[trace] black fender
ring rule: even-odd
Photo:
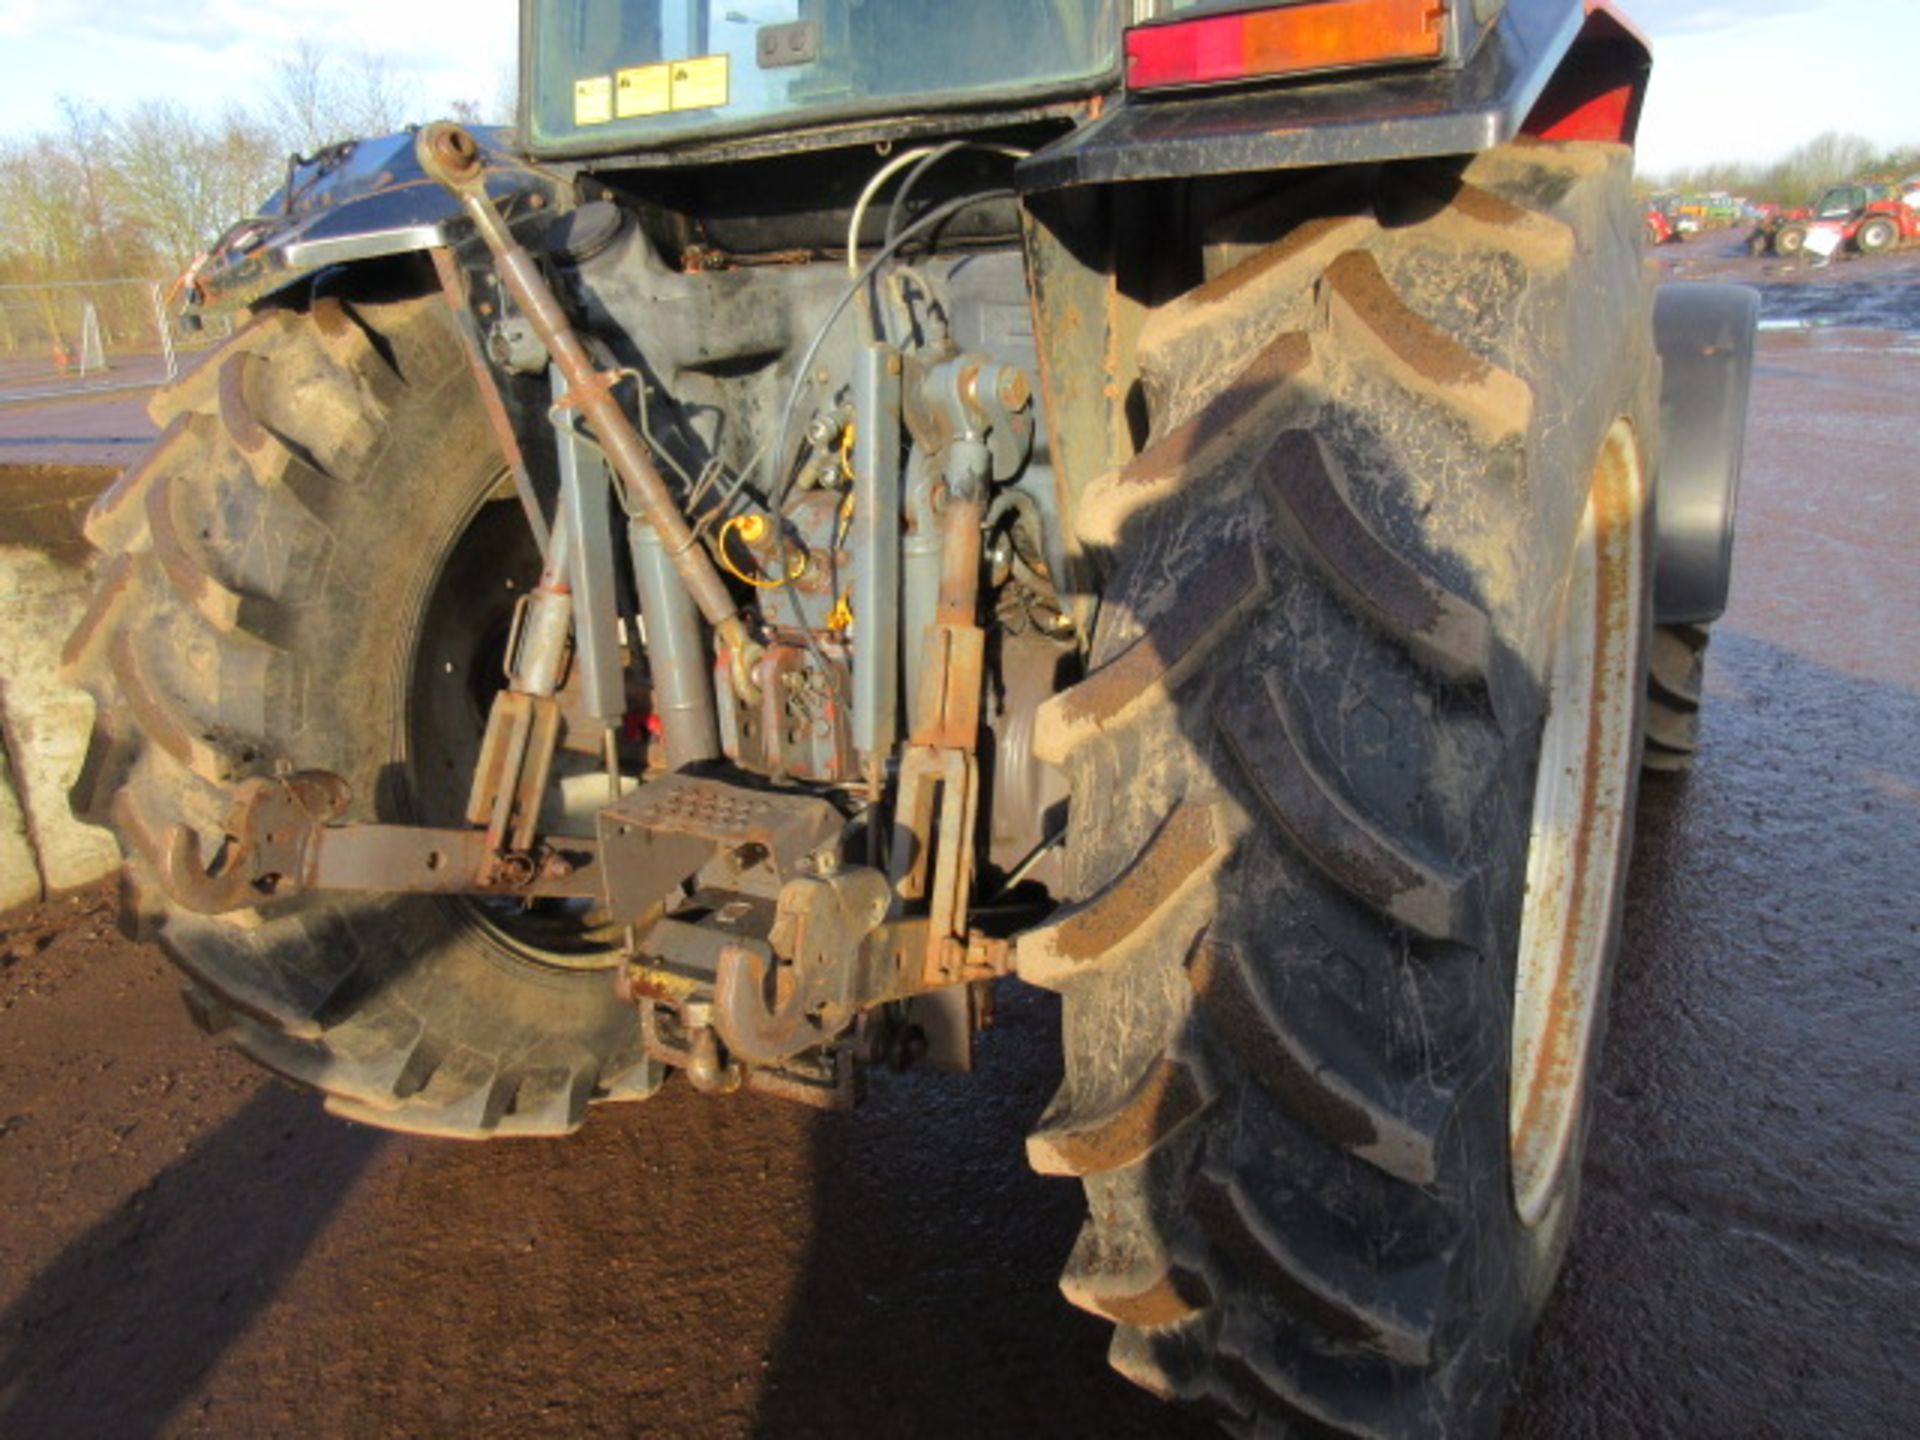
[[[1736,510],[1749,403],[1760,295],[1746,286],[1670,283],[1657,291],[1654,314],[1657,349],[1663,365],[1661,408],[1663,447],[1656,483],[1658,546],[1655,581],[1655,618],[1659,624],[1703,625],[1718,619],[1726,607],[1730,583]]]
[[[1071,186],[1471,154],[1527,133],[1550,139],[1600,139],[1632,143],[1652,59],[1645,43],[1607,0],[1455,0],[1457,54],[1448,63],[1427,68],[1342,73],[1266,86],[1122,98],[1102,115],[1019,165],[1015,181],[1027,194]]]
[[[456,197],[420,169],[412,130],[334,145],[314,156],[290,161],[286,182],[249,218],[229,228],[185,276],[189,315],[215,314],[253,304],[321,270],[465,242],[471,229]],[[486,157],[489,190],[511,222],[536,214],[546,219],[571,206],[571,191],[554,175],[531,167],[508,147],[509,132],[494,127],[474,130]]]

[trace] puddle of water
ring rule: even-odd
[[[1920,333],[1920,285],[1910,280],[1879,280],[1760,284],[1762,307],[1762,330],[1798,330],[1840,327]]]

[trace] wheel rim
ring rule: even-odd
[[[505,684],[502,669],[514,603],[539,577],[539,554],[515,502],[493,499],[481,505],[438,564],[411,662],[406,742],[408,806],[416,823],[463,827],[467,793],[493,695]],[[604,970],[615,961],[617,932],[589,902],[549,900],[530,903],[474,897],[443,897],[440,901],[459,925],[506,959],[562,969]],[[556,758],[548,804],[556,804],[576,780],[601,779],[599,762],[564,753]],[[593,834],[592,816],[573,815],[571,805],[559,833]]]
[[[1645,624],[1645,490],[1633,429],[1623,420],[1612,427],[1595,466],[1554,646],[1548,705],[1535,787],[1527,879],[1515,983],[1510,1102],[1510,1162],[1514,1205],[1524,1225],[1537,1225],[1551,1210],[1576,1137],[1613,944],[1637,763],[1641,655]]]

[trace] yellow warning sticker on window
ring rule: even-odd
[[[608,123],[613,117],[613,79],[608,76],[596,76],[577,80],[574,87],[574,122],[577,127]]]
[[[675,111],[724,107],[729,102],[729,56],[725,53],[673,62],[671,66],[671,109]]]
[[[671,109],[671,65],[663,63],[618,71],[616,76],[615,114],[622,119],[666,113]]]

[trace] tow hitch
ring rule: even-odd
[[[745,1082],[824,1106],[852,1103],[858,1059],[902,1059],[911,1042],[898,1013],[865,1027],[862,1016],[918,995],[994,979],[1012,969],[1008,944],[977,933],[956,941],[953,914],[942,905],[908,914],[908,900],[954,895],[957,846],[939,846],[920,864],[904,864],[901,884],[870,866],[842,864],[845,816],[818,795],[756,788],[688,775],[660,776],[600,813],[597,837],[544,837],[525,850],[493,849],[486,831],[334,823],[352,801],[346,782],[324,771],[300,771],[241,783],[211,865],[202,862],[194,833],[178,826],[167,835],[163,869],[168,885],[188,908],[212,915],[284,901],[310,889],[596,900],[626,930],[626,959],[615,980],[623,998],[643,1011],[643,1042],[651,1057],[686,1070],[698,1088],[725,1092]],[[896,835],[903,856],[921,856],[925,847],[910,828]]]

